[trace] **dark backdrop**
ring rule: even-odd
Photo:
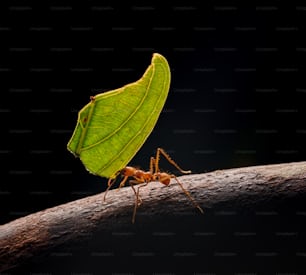
[[[306,5],[297,1],[291,1],[283,5],[278,1],[217,1],[184,1],[178,4],[134,3],[116,3],[109,1],[86,1],[72,5],[72,1],[43,1],[39,6],[32,1],[2,1],[0,13],[0,74],[1,84],[0,114],[2,123],[0,152],[1,166],[0,203],[1,224],[40,210],[103,191],[107,181],[87,173],[82,164],[65,149],[76,123],[77,113],[88,101],[91,95],[117,88],[139,79],[151,61],[152,53],[157,52],[165,56],[169,62],[172,73],[170,92],[163,111],[153,132],[131,163],[146,169],[157,147],[163,147],[184,169],[190,169],[195,173],[243,166],[290,162],[305,160],[306,153],[304,143],[306,133],[305,116],[306,83],[305,76],[306,47],[305,38]],[[287,243],[296,244],[305,238],[305,215],[300,215],[305,209],[292,209],[292,213],[278,224],[256,236],[263,242],[272,238],[285,252]],[[292,263],[305,260],[305,247],[294,246],[289,249],[289,255],[281,254],[273,242],[268,252],[278,253],[262,259],[278,261],[280,255],[288,260],[288,268],[279,268],[271,263],[272,272],[300,273],[300,266]],[[255,264],[249,269],[240,269],[238,254],[232,272],[259,272]],[[256,260],[265,249],[253,247],[252,254]],[[220,240],[233,240],[233,234],[221,233]],[[207,270],[198,268],[189,271],[204,274]],[[289,232],[284,239],[275,232]],[[216,233],[220,216],[211,230]],[[283,225],[288,225],[287,217],[294,226],[284,229]],[[119,271],[134,273],[133,267]],[[233,220],[244,223],[238,214]],[[217,264],[210,272],[219,273]],[[34,271],[49,271],[42,266]],[[82,272],[95,272],[89,267]],[[79,271],[67,268],[67,273]],[[164,270],[155,270],[153,264],[151,273]],[[226,225],[231,224],[231,219],[227,218]],[[276,210],[277,222],[281,218]],[[166,171],[171,168],[164,163]],[[232,233],[240,230],[234,227]],[[170,268],[167,272],[177,272]]]

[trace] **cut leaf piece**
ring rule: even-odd
[[[90,102],[80,110],[76,127],[72,136],[67,146],[68,150],[76,156],[80,158],[87,170],[93,174],[108,178],[113,178],[117,172],[125,167],[139,150],[153,129],[156,123],[164,105],[167,97],[170,85],[170,69],[167,61],[162,55],[155,53],[153,55],[151,64],[147,69],[143,76],[136,82],[126,85],[118,89],[99,94],[91,98]]]

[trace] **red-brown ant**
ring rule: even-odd
[[[183,191],[193,204],[202,214],[203,212],[202,208],[198,205],[190,194],[183,186],[179,181],[175,175],[166,173],[160,171],[159,166],[160,155],[164,156],[166,160],[179,170],[183,174],[190,174],[192,171],[186,171],[180,168],[175,161],[173,161],[170,157],[161,147],[157,149],[156,157],[151,157],[150,162],[150,171],[145,171],[129,166],[128,166],[117,172],[115,178],[110,178],[108,181],[108,187],[105,192],[104,199],[105,202],[107,192],[112,186],[114,184],[117,177],[120,174],[123,178],[119,185],[119,188],[123,187],[129,178],[134,178],[131,180],[129,180],[129,185],[130,184],[135,194],[135,204],[132,219],[132,223],[134,223],[136,214],[137,207],[141,205],[142,201],[139,195],[140,188],[147,186],[150,182],[154,181],[158,181],[163,184],[169,186],[171,178],[175,179]],[[136,189],[135,189],[134,185],[138,184],[143,184]]]

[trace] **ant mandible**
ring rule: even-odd
[[[189,174],[192,172],[190,170],[186,171],[180,168],[176,162],[161,148],[157,148],[156,157],[150,157],[150,171],[145,171],[129,166],[126,167],[116,173],[115,178],[110,178],[108,181],[108,186],[105,192],[104,199],[105,202],[107,192],[112,186],[114,184],[117,177],[120,174],[123,178],[119,185],[118,189],[119,188],[123,187],[129,178],[135,178],[128,181],[135,194],[135,202],[133,214],[132,219],[132,223],[134,223],[136,214],[137,207],[141,205],[142,201],[139,195],[140,188],[147,186],[150,182],[154,181],[158,181],[163,184],[168,186],[172,177],[178,183],[182,190],[196,208],[198,208],[201,213],[204,213],[202,209],[195,201],[188,191],[184,188],[182,184],[175,175],[160,171],[159,166],[160,154],[171,164],[176,168],[183,174]],[[143,184],[136,189],[134,186],[139,184]]]

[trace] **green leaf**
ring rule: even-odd
[[[167,61],[162,55],[155,53],[153,55],[151,64],[147,69],[143,76],[137,81],[114,90],[99,94],[93,97],[89,103],[80,110],[76,127],[72,136],[67,146],[68,150],[81,160],[88,171],[99,176],[109,178],[113,178],[117,172],[125,167],[130,161],[141,147],[153,129],[164,105],[168,94],[170,83],[170,69]]]

